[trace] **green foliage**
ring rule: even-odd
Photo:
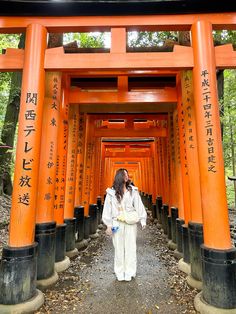
[[[19,43],[20,37],[20,35],[18,34],[0,34],[0,52],[2,55],[3,51],[1,50],[8,48],[17,48]]]
[[[236,122],[236,83],[235,85],[236,79],[236,70],[225,70],[224,73],[224,97],[222,101],[221,99],[221,106],[223,105],[224,110],[224,114],[221,118],[224,125],[224,130],[223,141],[225,156],[225,166],[230,168],[231,164],[231,160],[232,156],[230,152],[231,150],[232,145],[235,145],[235,142],[231,142],[231,132],[233,132],[233,137],[235,140],[236,130],[236,126],[235,128]]]
[[[233,181],[229,180],[228,177],[228,176],[232,176],[233,174],[232,170],[232,166],[226,166],[225,164],[225,169],[226,183],[226,187],[227,201],[229,208],[234,208],[235,206],[235,198],[234,185]],[[226,152],[225,148],[224,150],[224,154]]]
[[[169,31],[167,32],[152,32],[144,31],[138,32],[134,31],[128,33],[128,46],[131,47],[145,47],[162,46],[167,39],[170,40],[178,42],[178,32]]]
[[[236,43],[236,31],[223,30],[221,31],[213,31],[213,33],[214,41],[218,44],[223,44],[232,43],[234,46]]]
[[[4,120],[6,108],[8,101],[10,87],[11,79],[11,74],[8,72],[0,72],[0,129],[1,131]]]
[[[127,33],[127,43],[129,47],[148,47],[163,46],[166,40],[178,42],[178,31],[162,31],[156,32],[142,31],[138,32],[136,31],[132,31]],[[77,41],[78,47],[85,48],[91,48],[108,47],[110,44],[110,33],[92,32],[88,33],[64,33],[64,42],[65,44],[70,42]],[[236,31],[231,31],[223,30],[221,31],[213,31],[214,40],[217,44],[236,43]]]
[[[91,32],[89,33],[65,33],[64,36],[63,40],[64,44],[75,41],[77,41],[78,47],[83,48],[100,48],[105,47],[105,38],[106,34],[105,33],[97,32]]]
[[[9,97],[10,88],[11,84],[11,72],[0,72],[0,134],[1,132],[4,120],[5,114],[6,109]],[[18,34],[0,34],[0,53],[2,54],[4,49],[9,48],[17,48],[19,43],[20,35]]]
[[[221,117],[221,122],[222,120],[224,126],[223,141],[224,158],[225,164],[225,168],[226,176],[234,176],[235,174],[234,158],[234,154],[236,154],[236,93],[236,70],[224,70],[224,96],[221,102],[221,110],[224,109],[224,113]],[[228,203],[231,208],[235,206],[234,186],[232,181],[226,180],[227,184],[227,193]]]

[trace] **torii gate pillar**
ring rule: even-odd
[[[212,27],[209,21],[198,21],[192,25],[192,30],[194,65],[193,74],[195,107],[197,130],[200,177],[202,199],[203,219],[204,243],[201,248],[202,254],[203,280],[203,292],[195,298],[195,306],[198,311],[202,313],[206,312],[204,308],[208,304],[211,308],[230,309],[236,309],[236,274],[236,249],[232,247],[230,233],[227,204],[224,171],[223,153],[222,148],[217,90],[215,57],[212,34]]]
[[[22,84],[22,88],[19,119],[19,124],[14,183],[10,223],[9,241],[9,245],[3,249],[3,255],[1,263],[0,275],[0,313],[6,313],[10,312],[9,305],[12,307],[11,311],[14,312],[14,306],[21,304],[22,312],[36,311],[43,304],[44,300],[43,293],[36,289],[36,274],[37,264],[36,249],[37,245],[34,241],[35,235],[35,225],[36,205],[40,151],[40,144],[42,121],[42,113],[44,97],[45,74],[44,67],[44,58],[46,46],[47,31],[42,25],[36,24],[32,24],[27,27],[26,34],[26,40]]]

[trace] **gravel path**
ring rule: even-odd
[[[88,313],[92,314],[115,313],[124,314],[129,313],[142,314],[146,313],[150,314],[159,313],[167,314],[172,313],[196,313],[193,307],[193,299],[197,292],[191,289],[187,286],[184,274],[178,270],[176,259],[173,257],[173,253],[167,248],[167,244],[161,231],[156,228],[156,225],[150,224],[145,231],[139,230],[138,241],[138,264],[137,277],[130,282],[120,282],[116,281],[113,271],[113,248],[111,239],[104,235],[104,231],[101,232],[100,238],[92,241],[87,249],[82,252],[72,263],[69,269],[60,275],[60,279],[54,287],[45,291],[45,305],[36,313],[60,313],[63,311],[66,313]]]
[[[36,314],[82,313],[97,314],[101,314],[105,313],[110,314],[116,313],[123,314],[156,314],[161,313],[165,314],[174,313],[178,314],[185,313],[192,314],[196,313],[193,306],[193,299],[197,292],[186,285],[186,275],[178,269],[177,262],[172,251],[168,249],[166,240],[162,231],[158,229],[156,225],[149,221],[147,228],[143,231],[139,230],[137,242],[138,246],[138,266],[136,278],[129,282],[120,282],[116,281],[113,271],[113,246],[110,238],[106,236],[104,230],[100,231],[100,238],[91,241],[88,247],[84,250],[79,252],[79,256],[71,261],[70,267],[64,272],[59,274],[59,281],[52,287],[44,291],[45,297],[45,304]],[[10,201],[10,198],[0,197],[0,255],[3,245],[7,244]],[[236,210],[230,210],[229,213],[231,224],[231,231],[232,241],[236,233]]]
[[[116,281],[113,271],[113,247],[110,239],[105,239],[100,253],[100,257],[93,264],[92,269],[84,272],[82,276],[90,282],[90,289],[83,302],[78,304],[75,312],[80,313],[89,313],[93,314],[100,313],[121,313],[119,314],[134,313],[140,314],[147,313],[187,313],[187,305],[177,301],[173,293],[167,266],[165,261],[159,256],[164,253],[168,253],[165,247],[157,247],[152,241],[154,236],[161,236],[149,225],[149,230],[139,231],[138,240],[138,262],[137,277],[130,282],[120,282]]]

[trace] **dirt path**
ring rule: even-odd
[[[146,313],[150,314],[159,313],[167,314],[190,313],[196,313],[193,308],[193,296],[197,293],[187,287],[184,274],[179,271],[177,266],[177,262],[173,256],[172,252],[168,250],[163,234],[156,227],[156,225],[151,225],[144,231],[139,230],[137,242],[138,246],[138,266],[136,278],[129,282],[120,282],[116,281],[113,271],[113,248],[111,239],[105,236],[103,230],[99,239],[93,240],[88,248],[84,251],[72,262],[71,266],[67,271],[60,275],[60,280],[54,287],[45,292],[46,301],[44,307],[37,313],[78,313],[101,314],[105,313],[134,314],[142,314]]]

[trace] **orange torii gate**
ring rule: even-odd
[[[84,165],[83,180],[85,180],[85,184],[83,184],[82,192],[81,197],[82,201],[82,205],[85,206],[85,214],[87,217],[89,210],[89,205],[95,202],[97,196],[101,191],[97,190],[97,195],[94,195],[94,185],[91,181],[91,173],[94,173],[95,165],[95,160],[99,161],[102,158],[101,151],[98,156],[98,148],[100,145],[100,139],[98,142],[98,146],[95,150],[95,143],[97,137],[99,139],[104,138],[119,137],[121,136],[126,138],[131,137],[136,137],[165,136],[167,135],[166,128],[161,127],[139,128],[135,128],[135,121],[133,124],[132,119],[138,116],[130,115],[119,115],[120,120],[125,119],[126,121],[120,122],[119,126],[123,123],[124,128],[114,128],[114,123],[110,122],[113,126],[112,128],[104,126],[104,122],[100,122],[99,128],[95,126],[96,121],[104,121],[104,119],[108,118],[112,119],[117,118],[117,115],[112,114],[108,114],[96,115],[97,114],[89,115],[88,113],[86,121],[88,125],[87,125],[85,133],[85,141],[87,146],[84,151]],[[157,119],[164,120],[168,118],[164,115],[152,115],[153,120]],[[145,115],[145,114],[141,116],[143,118],[152,117],[149,115]],[[99,178],[99,174],[96,173],[93,177]]]
[[[143,180],[138,180],[134,178],[136,173],[130,168],[134,168],[135,170],[139,170],[139,164],[143,158],[149,158],[153,157],[151,153],[150,146],[152,145],[142,144],[141,139],[140,141],[141,144],[136,144],[136,146],[131,138],[129,143],[127,140],[126,144],[120,143],[118,141],[116,145],[113,145],[117,142],[102,142],[105,147],[105,151],[103,161],[105,163],[107,158],[111,159],[111,161],[121,161],[126,162],[127,166],[129,170],[130,177],[135,184],[140,188],[140,184],[142,184]],[[156,197],[154,189],[155,185],[155,178],[152,178],[150,174],[150,179],[152,183],[152,189],[149,191],[147,191],[147,187],[142,187],[141,191],[145,191],[152,195]],[[108,177],[109,186],[110,186],[114,177],[113,175],[113,171],[109,173],[109,168],[107,173]],[[151,174],[151,169],[146,169],[146,172]],[[142,173],[140,173],[140,177],[142,177]],[[123,152],[121,150],[123,145]],[[136,149],[133,152],[132,149]],[[119,148],[119,151],[116,149]]]
[[[52,218],[52,206],[44,218],[38,200],[38,188],[41,177],[39,173],[40,162],[44,163],[43,152],[48,155],[50,167],[54,163],[56,148],[49,153],[50,147],[40,147],[42,139],[41,133],[43,110],[48,98],[53,97],[64,106],[76,103],[85,117],[85,134],[83,146],[86,153],[90,147],[90,159],[81,157],[84,182],[89,182],[87,187],[82,186],[82,201],[91,202],[86,190],[94,180],[94,173],[84,162],[94,163],[91,148],[94,144],[93,134],[88,113],[129,112],[143,112],[145,103],[145,112],[168,112],[168,131],[161,135],[169,138],[168,142],[159,138],[154,148],[159,160],[156,164],[161,184],[160,191],[170,207],[179,209],[180,217],[185,223],[185,230],[189,229],[193,253],[191,267],[190,283],[202,281],[203,291],[195,298],[195,307],[202,313],[206,313],[205,306],[215,309],[236,309],[235,279],[236,251],[231,244],[227,208],[221,140],[215,69],[236,68],[236,54],[231,45],[213,47],[212,30],[224,28],[235,29],[236,13],[230,13],[205,14],[122,16],[42,17],[1,17],[0,26],[2,34],[26,31],[26,44],[24,50],[8,49],[5,55],[0,55],[0,71],[23,71],[19,127],[10,226],[9,243],[4,249],[1,264],[0,289],[0,309],[25,304],[33,311],[43,304],[43,295],[36,288],[37,266],[36,259],[35,224],[39,222],[38,231],[47,233],[49,227],[53,229],[54,221],[61,227],[66,217],[72,220],[70,205],[74,191],[73,183],[65,199],[65,190],[69,188],[68,181],[75,182],[75,165],[66,163],[65,151],[72,155],[74,148],[74,141],[70,131],[68,115],[60,111],[58,134],[62,132],[63,140],[60,145],[60,136],[57,143],[58,161],[57,177],[54,172],[50,172],[50,176],[57,178],[58,188],[59,203]],[[162,53],[152,52],[127,53],[126,48],[126,31],[134,28],[140,30],[182,30],[191,31],[192,39],[192,47],[175,46],[174,51]],[[46,49],[47,32],[90,31],[95,29],[111,30],[111,48],[109,53],[97,53],[65,54],[63,48]],[[152,92],[143,92],[128,91],[128,77],[143,75],[161,76],[166,74],[176,76],[176,88],[166,88]],[[83,92],[76,88],[70,89],[70,79],[76,76],[99,77],[114,76],[118,78],[118,92]],[[45,92],[45,73],[57,72],[57,87]],[[201,247],[203,267],[201,271],[195,261],[200,255],[193,249],[196,245],[200,248],[199,239],[203,228],[204,243]],[[98,138],[111,135],[126,137],[126,131],[113,129],[105,135],[105,130],[100,129],[97,133]],[[138,130],[132,131],[132,136],[145,136],[160,137],[160,131]],[[189,107],[185,92],[189,89],[194,97]],[[161,186],[170,186],[169,197]],[[193,84],[186,83],[192,79],[186,70],[192,70]],[[53,93],[61,87],[62,97]],[[47,277],[55,276],[50,268]],[[50,189],[44,195],[50,200]],[[189,120],[194,126],[190,133]],[[144,160],[140,167],[144,167],[148,164]],[[61,83],[60,78],[61,73],[65,74]],[[68,208],[66,216],[64,216],[64,208]],[[70,179],[66,174],[66,170],[70,172]],[[56,144],[56,134],[52,141]]]

